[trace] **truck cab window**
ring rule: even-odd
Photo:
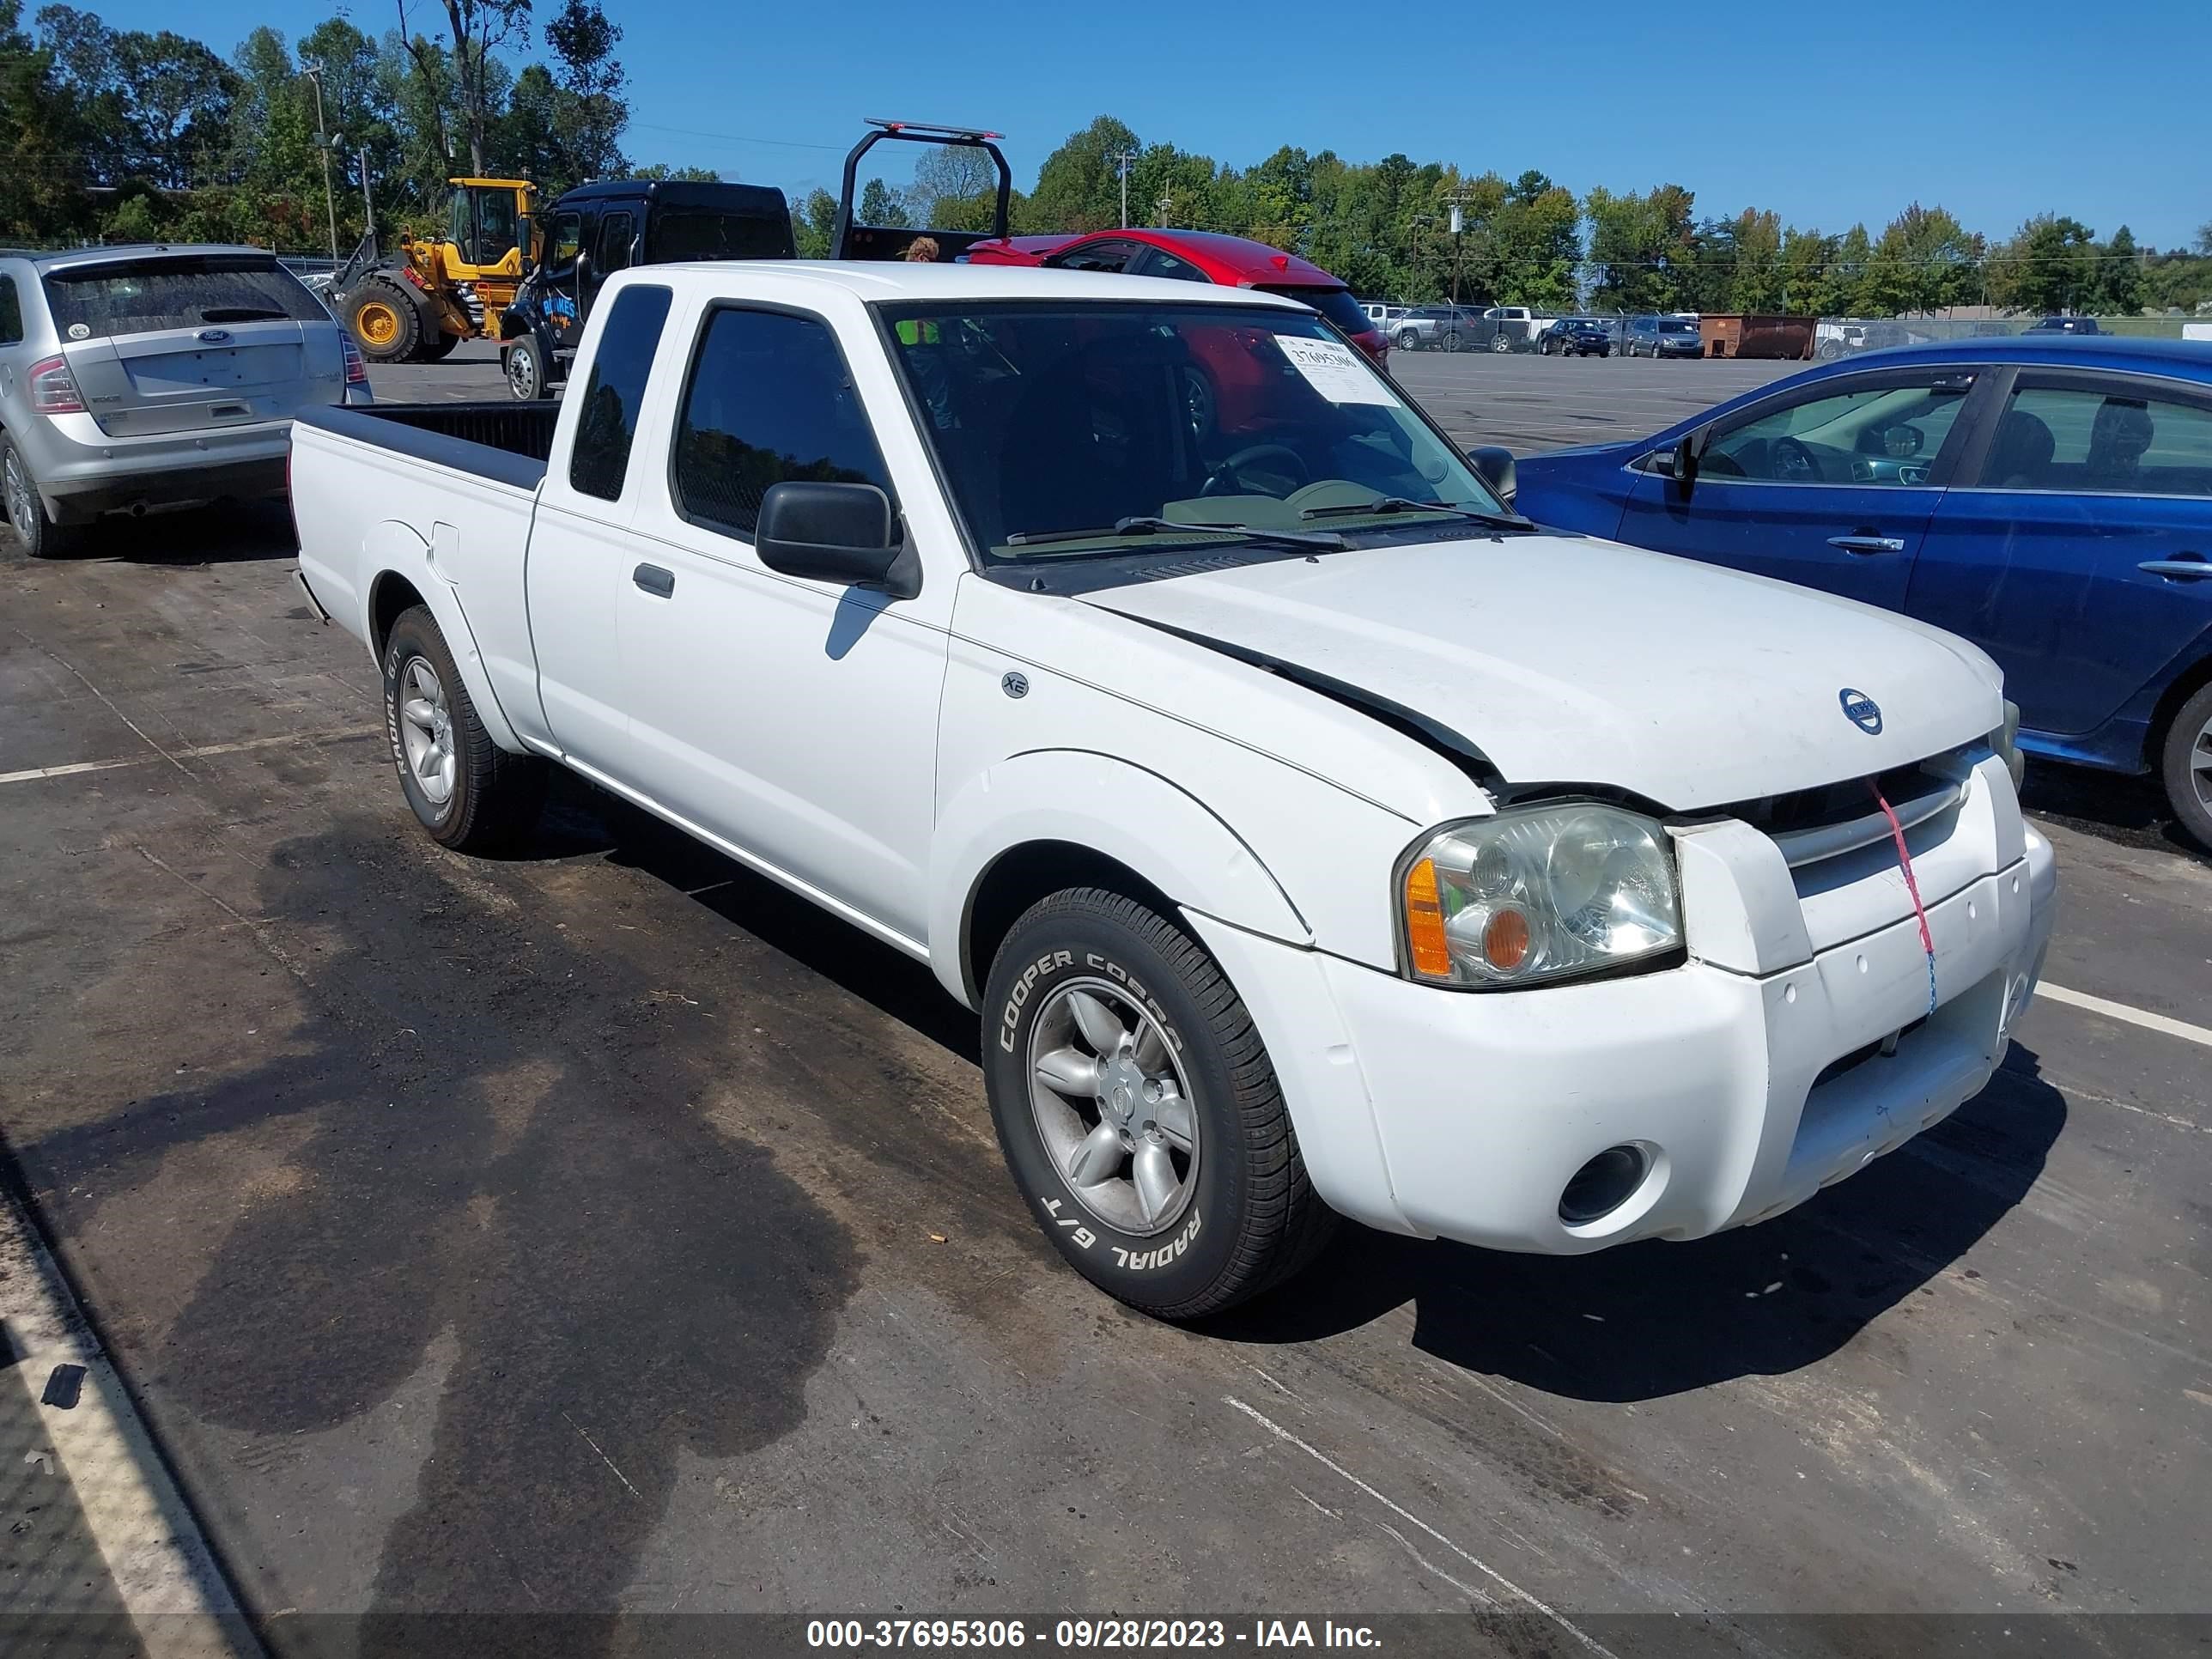
[[[580,247],[581,232],[580,216],[573,212],[564,212],[556,216],[548,226],[544,264],[548,275],[564,273],[573,267]]]
[[[641,401],[672,300],[671,289],[639,285],[622,291],[607,317],[583,393],[570,465],[570,483],[578,492],[611,501],[621,496]]]
[[[871,483],[897,501],[879,447],[830,329],[817,319],[726,307],[713,313],[692,366],[674,447],[673,484],[679,509],[685,518],[738,536],[749,536],[757,524],[761,499],[770,485],[787,480]]]
[[[603,222],[598,240],[596,274],[603,278],[630,265],[635,234],[635,220],[630,213],[610,214]]]

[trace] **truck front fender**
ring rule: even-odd
[[[1018,848],[1054,845],[1074,848],[1123,865],[1172,901],[1256,934],[1302,945],[1311,944],[1311,930],[1270,871],[1231,826],[1176,783],[1125,760],[1087,750],[1030,750],[1003,760],[963,783],[939,812],[932,841],[928,938],[932,965],[949,992],[970,1007],[977,1005],[990,963],[970,961],[970,931],[977,897],[996,866]]]
[[[453,658],[486,734],[501,749],[518,753],[528,751],[500,704],[452,576],[439,567],[435,545],[404,521],[387,520],[372,525],[363,534],[361,568],[372,574],[361,596],[360,636],[369,642],[381,668],[382,649],[392,621],[405,606],[404,592],[410,589],[432,613]],[[434,538],[448,526],[433,525]]]

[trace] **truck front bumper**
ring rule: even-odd
[[[1927,907],[1936,957],[1936,1006],[1931,1014],[1926,955],[1912,915],[1830,945],[1778,971],[1747,974],[1703,959],[1642,975],[1508,993],[1456,993],[1202,921],[1200,929],[1250,1006],[1281,1078],[1316,1188],[1338,1209],[1382,1229],[1520,1251],[1575,1255],[1647,1237],[1688,1239],[1778,1215],[1942,1120],[1986,1085],[2033,991],[2050,934],[2056,894],[2055,860],[2046,841],[2017,829],[2019,856]],[[1578,1170],[1613,1149],[1614,1188],[1601,1214],[1571,1220],[1562,1202]]]

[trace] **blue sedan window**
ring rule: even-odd
[[[2194,404],[2119,395],[2094,387],[2025,387],[2015,391],[2001,421],[1979,481],[1984,488],[2212,497],[2212,410]]]

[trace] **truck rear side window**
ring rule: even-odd
[[[680,512],[690,520],[748,538],[757,525],[762,496],[771,485],[789,480],[872,483],[896,500],[879,447],[832,333],[819,319],[790,313],[727,307],[713,312],[693,365],[674,448],[673,483]]]
[[[570,483],[578,492],[611,501],[622,494],[641,401],[671,303],[672,291],[663,287],[637,286],[623,289],[607,316],[584,392],[571,458]]]

